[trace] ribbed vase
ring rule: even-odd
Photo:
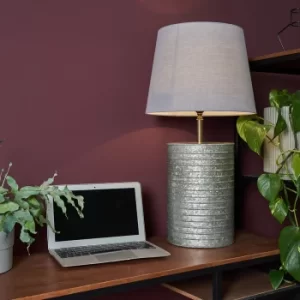
[[[276,173],[278,166],[276,162],[280,154],[280,149],[270,142],[267,139],[264,144],[264,172],[271,173]],[[293,133],[291,127],[289,116],[289,107],[287,106],[281,108],[281,114],[287,125],[287,129],[282,133],[280,135],[280,141],[281,147],[283,152],[295,148],[295,142]],[[264,109],[264,115],[265,123],[267,124],[269,123],[276,124],[278,116],[277,108],[273,107],[268,107]],[[280,172],[285,180],[290,178],[286,175],[287,171],[286,169],[282,168]],[[291,166],[291,157],[287,162],[289,173],[293,173]],[[273,138],[274,132],[273,128],[268,133],[269,138]],[[298,145],[300,145],[300,131],[297,134]],[[274,139],[274,143],[278,143],[278,138]]]
[[[234,240],[234,143],[196,144],[187,144],[173,143],[168,145],[168,238],[169,242],[179,246],[197,248],[214,248],[223,247],[232,244]]]

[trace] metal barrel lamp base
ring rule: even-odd
[[[234,143],[214,143],[192,144],[173,143],[168,145],[168,238],[169,242],[175,245],[194,248],[215,248],[224,247],[230,245],[234,242]]]

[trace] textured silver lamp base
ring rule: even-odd
[[[197,248],[215,248],[227,246],[233,243],[234,239],[234,143],[188,144],[173,143],[168,145],[168,238],[169,242],[179,246]]]

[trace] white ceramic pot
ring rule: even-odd
[[[267,140],[266,140],[264,144],[264,172],[269,173],[276,173],[278,167],[276,163],[276,159],[277,159],[280,153],[279,148],[275,146]],[[289,107],[285,107],[281,108],[281,113],[283,117],[287,124],[287,128],[280,136],[282,150],[284,151],[292,149],[295,147],[295,142],[289,118]],[[264,117],[266,125],[270,122],[275,125],[278,117],[278,113],[275,107],[268,107],[264,109]],[[273,138],[274,132],[272,128],[267,135],[271,138]],[[289,159],[288,164],[289,172],[292,173],[291,164],[291,159]],[[300,133],[297,133],[297,137],[298,145],[300,145]],[[280,173],[282,174],[286,174],[286,170],[282,169]],[[290,179],[286,176],[283,176],[284,179]],[[277,137],[274,141],[275,143],[278,142]]]
[[[14,231],[13,231],[8,235],[3,232],[0,232],[0,274],[8,271],[12,268],[13,262],[13,255],[14,235]]]

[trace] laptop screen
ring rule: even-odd
[[[137,235],[139,234],[136,202],[134,188],[122,188],[118,189],[107,189],[74,191],[74,195],[81,195],[85,198],[84,217],[81,219],[74,208],[70,204],[66,204],[68,220],[55,203],[53,206],[54,208],[54,220],[55,228],[59,233],[55,233],[55,242],[61,242],[75,240],[102,238],[117,237]]]

